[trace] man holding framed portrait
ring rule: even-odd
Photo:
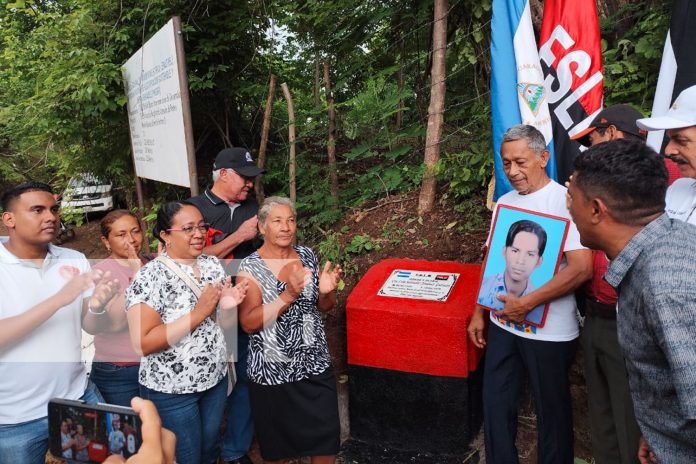
[[[483,268],[482,279],[476,303],[487,310],[497,311],[505,309],[505,302],[509,296],[519,298],[530,294],[550,281],[558,271],[563,260],[563,248],[568,231],[570,222],[567,218],[550,215],[501,204],[496,210],[488,240],[488,251]],[[525,314],[524,320],[518,326],[528,332],[544,327],[551,301],[544,301]],[[502,254],[498,256],[497,249],[502,249]]]
[[[565,239],[555,232],[553,238],[562,242],[558,249],[562,256],[550,280],[530,291],[515,296],[513,292],[498,293],[496,297],[503,305],[501,310],[492,309],[489,314],[489,328],[486,340],[484,306],[477,306],[468,328],[468,334],[473,344],[480,348],[487,347],[484,368],[483,410],[486,447],[486,462],[490,464],[517,462],[516,435],[517,411],[526,375],[533,392],[538,420],[539,462],[573,463],[573,423],[568,371],[574,358],[579,330],[576,314],[576,305],[573,292],[592,276],[591,252],[581,245],[577,229],[571,221],[565,202],[566,188],[549,178],[545,171],[549,155],[543,135],[531,125],[516,125],[507,130],[503,137],[501,151],[505,173],[514,189],[500,198],[496,211],[496,217],[504,206],[540,215],[569,220]],[[545,320],[534,325],[524,321],[534,309],[549,304]],[[494,240],[493,226],[486,245],[498,254]],[[554,266],[554,259],[547,259]]]

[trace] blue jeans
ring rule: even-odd
[[[254,431],[252,421],[249,391],[249,382],[247,371],[249,336],[240,330],[238,337],[238,360],[235,364],[237,379],[233,391],[227,399],[227,420],[226,429],[222,439],[222,451],[221,456],[223,460],[228,461],[238,459],[246,454],[251,446]]]
[[[94,361],[92,365],[90,378],[96,385],[107,403],[112,404],[130,407],[132,398],[139,395],[140,386],[138,380],[139,365],[129,366],[121,366],[107,362],[98,362]]]
[[[212,464],[216,462],[218,454],[218,438],[224,411],[225,399],[228,381],[226,375],[217,385],[203,392],[180,394],[172,394],[155,391],[141,385],[140,389],[141,397],[153,401],[157,407],[163,426],[172,431],[176,436],[176,461],[182,464]]]
[[[44,464],[46,454],[48,450],[48,418],[45,417],[18,424],[0,425],[0,464]],[[93,404],[104,401],[96,386],[90,381],[81,399],[89,404]]]

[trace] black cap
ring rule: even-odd
[[[217,155],[213,166],[213,170],[216,170],[224,168],[233,170],[242,176],[247,177],[255,177],[266,172],[267,171],[256,166],[250,152],[246,148],[234,147],[232,148],[226,148],[220,151]]]
[[[576,140],[583,145],[587,147],[591,145],[589,138],[589,134],[597,128],[605,128],[613,125],[620,131],[645,139],[648,131],[638,128],[636,121],[644,117],[640,112],[629,105],[625,104],[621,104],[608,107],[602,110],[592,121],[587,129],[571,137],[572,140]]]

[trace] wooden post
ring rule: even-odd
[[[290,149],[289,150],[289,194],[290,198],[294,203],[296,200],[296,158],[295,135],[295,121],[293,101],[287,83],[282,83],[281,86],[284,96],[287,102],[289,124],[288,128]]]
[[[330,60],[326,59],[323,64],[324,70],[324,76],[326,95],[328,110],[328,134],[327,145],[328,163],[330,178],[330,189],[331,195],[334,201],[333,207],[338,208],[338,185],[336,159],[335,134],[335,112],[330,81]]]
[[[181,92],[181,101],[184,124],[184,129],[188,161],[190,186],[191,196],[197,196],[199,192],[198,183],[194,140],[191,114],[190,109],[190,99],[186,68],[184,46],[181,28],[181,22],[179,16],[174,16],[173,20],[175,39],[176,56],[179,72],[179,80]]]
[[[261,135],[261,139],[258,156],[258,167],[262,169],[265,167],[266,156],[266,152],[270,128],[270,124],[274,97],[276,81],[276,76],[271,73],[270,78],[269,87],[264,116]],[[261,180],[261,176],[257,176],[255,180],[255,190],[258,202],[262,203],[264,199],[264,192]]]
[[[446,75],[445,62],[447,39],[447,22],[448,0],[435,0],[433,31],[432,61],[431,76],[431,94],[428,112],[428,119],[424,157],[425,171],[423,175],[418,206],[418,215],[422,216],[431,211],[435,203],[436,191],[436,177],[435,166],[439,159],[439,153],[442,130],[444,119],[445,83]]]
[[[135,173],[134,177],[139,214],[138,217],[141,222],[145,214],[144,194],[141,179]],[[145,250],[150,251],[150,246],[147,232],[142,234]]]

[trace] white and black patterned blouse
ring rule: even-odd
[[[198,392],[204,391],[218,384],[227,372],[227,356],[223,333],[218,324],[208,317],[190,333],[166,350],[142,357],[139,373],[139,383],[155,391],[178,394]],[[126,292],[126,309],[143,302],[158,312],[165,325],[191,312],[197,303],[197,298],[193,292],[182,280],[162,263],[154,259],[140,269]],[[225,276],[224,268],[215,256],[200,255],[197,259],[201,277],[199,284],[201,290],[206,284],[221,281]],[[192,267],[176,262],[181,267],[195,282],[195,276]]]
[[[319,293],[318,289],[319,275],[318,260],[313,251],[306,247],[296,246],[295,250],[304,266],[312,271],[312,280],[304,289],[299,298],[288,307],[275,322],[258,332],[250,335],[248,375],[253,382],[266,385],[277,385],[297,381],[322,373],[331,365],[331,361],[320,312],[317,307]],[[245,272],[253,276],[261,287],[263,305],[276,300],[286,287],[286,283],[277,280],[257,251],[243,260],[240,267],[240,272]]]

